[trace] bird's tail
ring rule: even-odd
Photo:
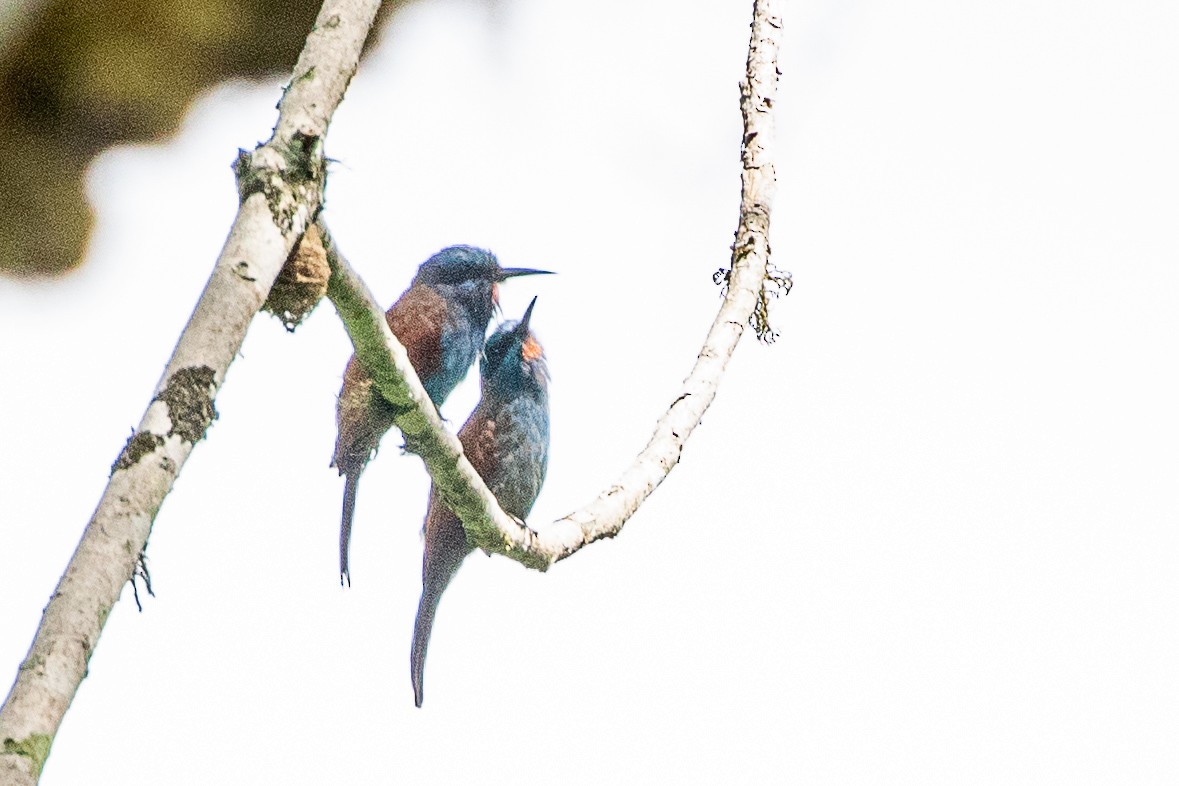
[[[350,540],[358,483],[361,472],[354,471],[345,473],[345,484],[340,534],[339,555],[341,586],[346,585],[350,587],[350,576],[348,562]]]
[[[415,699],[415,706],[422,707],[425,659],[436,612],[442,595],[460,566],[467,553],[466,549],[442,549],[443,553],[428,554],[423,577],[423,590],[415,622],[413,642],[411,649],[411,678]]]
[[[414,629],[414,634],[411,652],[411,679],[413,687],[416,707],[421,707],[423,702],[423,686],[425,659],[436,612],[441,594],[427,591],[423,591],[420,601]]]

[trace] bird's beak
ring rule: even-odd
[[[543,349],[530,331],[529,325],[531,317],[537,298],[534,296],[528,307],[513,332],[515,337],[520,343],[521,360],[530,363],[540,360],[544,357]]]
[[[535,295],[521,318],[517,327],[516,331],[525,335],[528,333],[530,320],[537,298]]]
[[[500,281],[519,276],[542,274],[553,274],[553,272],[545,270],[525,268],[501,268],[496,275],[496,281]]]

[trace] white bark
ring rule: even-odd
[[[713,401],[723,373],[748,323],[764,335],[770,335],[764,320],[764,303],[770,287],[789,287],[789,279],[776,275],[769,277],[769,219],[777,183],[772,154],[774,131],[772,106],[775,101],[779,76],[777,65],[782,26],[781,0],[755,0],[746,76],[741,86],[741,109],[743,121],[741,206],[730,268],[727,272],[727,294],[691,371],[669,409],[658,421],[651,440],[617,481],[587,505],[545,528],[542,538],[554,561],[564,558],[597,539],[613,537],[679,461],[685,443]]]
[[[331,241],[325,226],[320,222],[333,272],[328,291],[352,339],[355,351],[381,393],[403,411],[395,420],[425,462],[433,480],[462,522],[471,544],[489,552],[503,554],[540,571],[596,540],[616,535],[630,517],[678,463],[686,441],[713,400],[725,368],[747,324],[753,324],[762,336],[771,336],[765,320],[765,300],[774,287],[789,289],[789,279],[769,272],[769,219],[776,182],[771,150],[774,133],[772,109],[778,81],[777,59],[782,25],[779,0],[756,0],[746,75],[742,87],[741,108],[743,119],[741,208],[725,298],[682,390],[656,425],[651,441],[620,478],[589,504],[536,532],[505,514],[464,456],[456,438],[445,430],[398,341],[389,330],[379,306]]]
[[[326,0],[286,89],[272,138],[252,153],[239,156],[237,173],[243,201],[221,254],[139,426],[114,465],[108,485],[46,609],[29,652],[0,713],[0,786],[36,784],[54,737],[86,671],[86,667],[110,611],[136,569],[155,516],[189,454],[215,417],[212,400],[240,348],[247,328],[291,250],[318,209],[322,192],[322,138],[353,74],[380,0]]]

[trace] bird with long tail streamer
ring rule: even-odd
[[[498,306],[498,283],[512,277],[551,273],[545,270],[501,267],[494,253],[460,244],[440,250],[420,266],[411,285],[385,314],[390,330],[406,348],[409,359],[435,406],[439,406],[466,375],[478,356],[493,312]],[[332,463],[345,478],[340,537],[340,582],[351,585],[348,554],[359,479],[383,436],[393,426],[395,410],[380,394],[354,354],[347,365],[337,407],[338,436]]]
[[[465,454],[496,498],[504,511],[522,521],[528,515],[539,493],[547,471],[549,444],[549,375],[543,350],[529,327],[536,300],[535,296],[519,322],[505,322],[488,338],[480,365],[481,401],[457,434]],[[436,488],[432,488],[424,526],[423,588],[415,624],[411,655],[411,674],[416,706],[422,706],[425,658],[436,611],[443,592],[473,547],[468,542],[461,521],[443,502]]]

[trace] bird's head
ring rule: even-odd
[[[490,394],[510,398],[522,393],[543,394],[547,392],[548,370],[543,349],[530,329],[530,320],[536,300],[535,296],[521,319],[502,323],[486,341],[480,364],[481,385],[484,397]]]
[[[498,306],[498,283],[510,278],[519,276],[551,273],[551,271],[526,268],[502,268],[495,255],[487,250],[465,245],[457,245],[442,249],[424,262],[419,268],[413,284],[425,284],[457,298],[490,317],[492,308]]]

